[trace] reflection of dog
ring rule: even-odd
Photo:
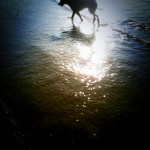
[[[83,21],[83,20],[79,12],[80,11],[84,9],[84,8],[88,8],[89,12],[93,15],[93,22],[94,24],[96,17],[98,21],[98,25],[99,24],[99,20],[98,15],[95,14],[97,8],[97,4],[96,0],[60,0],[60,1],[59,5],[64,6],[62,5],[66,4],[72,9],[73,13],[71,19],[72,17],[72,21],[73,20],[75,13],[80,17],[81,21]]]

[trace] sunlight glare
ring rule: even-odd
[[[86,76],[90,76],[96,78],[97,80],[101,80],[105,75],[106,72],[104,64],[105,64],[105,55],[106,55],[104,50],[105,50],[103,43],[101,48],[99,44],[98,46],[97,43],[95,43],[91,46],[92,47],[81,44],[78,43],[76,47],[77,47],[79,54],[78,58],[75,63],[71,63],[73,64],[69,67],[69,70],[71,70],[77,74],[83,75]]]

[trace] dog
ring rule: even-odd
[[[97,4],[96,0],[59,0],[61,1],[57,4],[61,6],[62,6],[66,4],[72,9],[73,13],[72,14],[72,18],[71,16],[72,22],[75,14],[77,14],[80,18],[82,22],[83,20],[79,12],[80,11],[86,8],[88,8],[89,12],[93,15],[93,24],[95,21],[97,17],[98,24],[99,26],[99,19],[98,15],[95,14],[97,8]]]

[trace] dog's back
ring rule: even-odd
[[[70,6],[73,11],[80,11],[86,8],[91,9],[92,9],[96,10],[97,8],[97,4],[96,0],[70,0],[66,0],[66,3],[68,1],[68,5]]]

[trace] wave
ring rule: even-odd
[[[124,31],[117,29],[112,29],[115,31],[127,37],[127,38],[135,40],[137,42],[143,43],[145,46],[150,46],[150,41],[148,41],[140,37],[138,37],[134,35]]]
[[[140,23],[136,21],[132,20],[128,20],[121,22],[126,25],[128,25],[138,30],[145,31],[146,33],[150,33],[150,25],[144,24],[145,23]]]

